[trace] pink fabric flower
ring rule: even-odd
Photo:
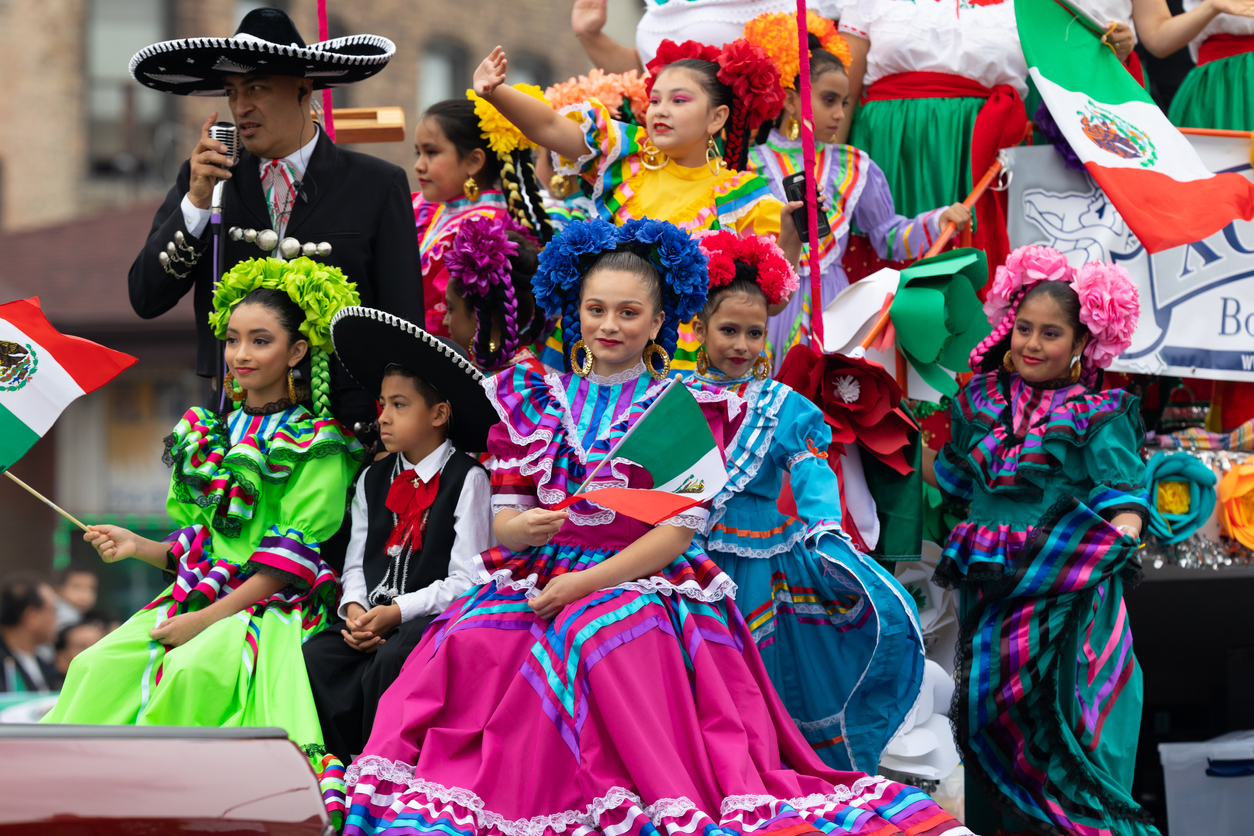
[[[1068,264],[1065,256],[1054,248],[1034,245],[1016,248],[1007,259],[1005,265],[996,268],[993,282],[983,307],[990,323],[996,327],[1010,310],[1012,302],[1017,294],[1042,281],[1057,280],[1069,281],[1074,271]]]
[[[1080,321],[1090,330],[1091,338],[1084,353],[1094,366],[1104,369],[1129,346],[1139,318],[1139,296],[1137,288],[1127,272],[1122,266],[1091,261],[1080,267],[1072,284],[1080,300]]]

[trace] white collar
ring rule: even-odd
[[[447,440],[416,464],[410,463],[403,453],[399,453],[402,470],[414,470],[415,475],[425,483],[430,481],[443,467],[455,450],[451,441]]]
[[[293,166],[299,176],[303,176],[316,144],[321,133],[321,129],[316,124],[313,138],[301,148],[282,159]],[[271,160],[259,157],[259,169],[264,170],[264,168]]]

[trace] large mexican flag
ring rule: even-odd
[[[1254,183],[1236,173],[1214,174],[1205,167],[1194,149],[1116,58],[1111,48],[1101,43],[1102,27],[1063,0],[1014,0],[1017,25],[1030,76],[1067,141],[1148,252],[1153,253],[1206,238],[1236,219],[1254,220]]]
[[[40,309],[38,297],[0,305],[0,473],[24,455],[54,423],[62,411],[75,399],[104,385],[136,362],[135,358],[83,339],[61,334],[49,322]]]

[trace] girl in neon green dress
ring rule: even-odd
[[[107,562],[136,557],[168,572],[173,582],[160,596],[71,663],[61,697],[44,722],[61,723],[281,727],[311,756],[333,816],[342,799],[342,764],[323,753],[320,728],[302,657],[301,643],[328,624],[338,592],[338,578],[320,556],[320,547],[341,527],[348,488],[364,454],[360,444],[327,410],[327,359],[330,317],[341,307],[360,302],[356,292],[339,271],[305,259],[244,261],[225,276],[215,294],[212,324],[226,343],[227,385],[238,405],[229,415],[198,407],[188,410],[165,441],[173,478],[166,509],[179,528],[160,543],[113,525],[93,526],[85,536]],[[301,403],[311,397],[291,376],[311,352],[312,411]]]

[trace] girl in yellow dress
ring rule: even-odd
[[[802,247],[793,222],[784,218],[802,203],[783,204],[772,195],[767,181],[747,169],[748,141],[762,122],[777,115],[784,99],[776,68],[763,52],[742,39],[718,48],[690,42],[679,45],[665,40],[648,67],[652,82],[644,127],[614,121],[608,108],[596,99],[555,112],[546,103],[505,85],[507,58],[499,46],[481,64],[474,75],[475,94],[492,104],[533,143],[551,150],[562,159],[556,172],[582,176],[590,182],[597,211],[606,220],[619,224],[639,218],[663,219],[689,232],[726,229],[774,237],[795,266]],[[688,323],[682,324],[672,370],[693,369],[699,344]],[[561,333],[554,333],[549,346],[561,352]],[[724,138],[724,154],[720,154],[715,140]]]

